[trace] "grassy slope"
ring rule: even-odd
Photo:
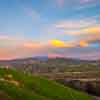
[[[6,69],[0,69],[0,98],[2,97],[3,99],[1,100],[92,100],[92,98],[91,97],[86,95],[86,94],[79,92],[67,87],[65,87],[52,81],[47,80],[43,78],[35,76],[23,74],[22,72],[18,72],[14,70]],[[5,97],[6,95],[6,99]]]

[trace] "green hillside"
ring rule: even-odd
[[[67,87],[65,87],[55,82],[51,81],[48,80],[37,76],[33,76],[28,74],[25,74],[21,72],[18,72],[15,70],[0,68],[0,100],[94,100],[91,97],[83,93],[79,92]]]

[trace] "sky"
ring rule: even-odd
[[[73,58],[77,59],[92,60],[96,60],[100,59],[100,0],[0,0],[0,60],[11,59],[22,58],[38,56],[59,57]]]

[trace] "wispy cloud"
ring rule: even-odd
[[[0,40],[12,40],[14,39],[10,37],[5,35],[0,35]]]
[[[19,6],[23,12],[24,13],[26,14],[24,15],[31,17],[33,22],[37,22],[38,20],[38,23],[41,19],[41,16],[40,15],[37,11],[27,4],[27,5],[20,0],[16,0],[19,5]]]
[[[99,46],[100,48],[100,23],[99,18],[100,20],[100,14],[95,12],[99,12],[99,8],[100,2],[99,0],[42,0],[44,1],[34,0],[29,1],[25,0],[15,0],[17,1],[13,7],[15,9],[10,9],[8,11],[9,16],[8,16],[6,21],[6,17],[1,17],[0,24],[1,28],[0,31],[6,34],[4,35],[0,35],[0,58],[6,59],[11,58],[26,57],[38,55],[44,55],[59,56],[59,57],[63,56],[67,57],[84,58],[89,58],[93,57],[94,58],[98,58],[95,56],[99,56],[100,51]],[[6,13],[2,11],[1,15],[7,15]],[[5,9],[9,9],[6,8],[4,4]],[[94,11],[89,11],[92,9]],[[16,32],[16,37],[15,35]]]
[[[96,20],[90,19],[81,19],[79,20],[66,20],[56,23],[55,26],[57,29],[62,29],[71,30],[76,29],[74,30],[78,29],[91,26],[95,24],[96,24]]]
[[[64,7],[65,1],[66,0],[56,0],[58,7],[60,8]]]

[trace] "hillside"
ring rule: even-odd
[[[10,69],[0,68],[0,99],[3,100],[91,100],[93,99],[89,96],[83,93],[79,92],[67,87],[64,87],[64,86],[54,82],[37,76],[33,76],[28,74],[25,74],[21,72],[17,72],[16,70]]]

